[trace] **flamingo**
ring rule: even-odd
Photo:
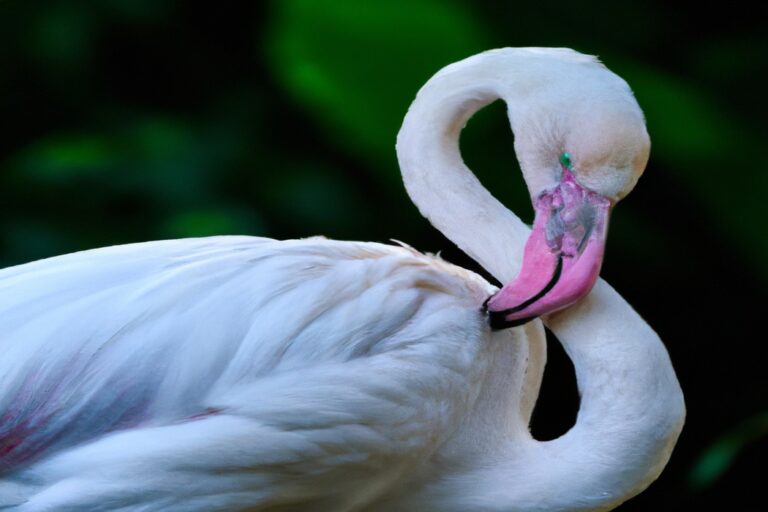
[[[243,236],[159,241],[89,250],[0,270],[0,509],[16,512],[69,511],[460,511],[609,510],[643,490],[659,475],[668,460],[685,418],[684,399],[668,355],[658,336],[608,284],[598,278],[610,209],[633,188],[648,159],[649,141],[641,111],[627,84],[592,57],[567,49],[507,48],[485,52],[443,68],[419,91],[397,137],[397,153],[407,191],[425,218],[505,285],[499,290],[474,273],[408,247],[313,238],[283,241]],[[537,214],[531,230],[489,194],[463,163],[458,148],[459,131],[474,112],[500,97],[507,103],[517,154]],[[545,323],[556,335],[573,361],[582,400],[575,425],[561,437],[547,442],[535,440],[528,429],[545,362]]]

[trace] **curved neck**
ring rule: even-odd
[[[497,510],[596,510],[612,506],[639,492],[657,476],[666,463],[682,425],[684,406],[680,388],[663,344],[633,309],[604,282],[598,282],[593,291],[578,304],[546,320],[574,362],[582,401],[576,426],[561,438],[547,443],[508,441],[506,458],[474,472],[476,489],[506,499],[508,503]],[[531,55],[510,49],[484,53],[443,69],[422,88],[407,115],[397,141],[398,157],[407,191],[423,215],[446,236],[502,282],[510,281],[518,272],[529,229],[486,190],[462,161],[458,144],[459,132],[474,112],[500,97],[507,102],[516,138],[516,150],[529,186],[535,189],[542,170],[532,168],[523,151],[531,151],[529,134],[525,132],[544,104],[542,98],[547,83],[556,77],[547,75],[547,65],[524,66]],[[540,375],[531,375],[522,389],[523,395],[536,389]],[[444,510],[459,510],[465,503],[452,495]]]
[[[560,489],[553,497],[579,496],[583,508],[574,508],[572,502],[553,503],[552,510],[607,510],[639,493],[658,477],[668,460],[682,428],[685,414],[683,395],[665,347],[655,332],[611,286],[600,279],[589,295],[567,310],[552,315],[544,321],[561,342],[574,364],[581,397],[581,403],[575,426],[563,436],[553,441],[535,444],[530,457],[554,469],[541,483],[547,490]]]
[[[455,70],[446,68],[428,82],[421,90],[407,113],[397,139],[397,154],[406,189],[423,216],[436,228],[488,271],[501,281],[511,280],[518,272],[524,244],[529,232],[523,222],[490,194],[463,162],[459,149],[459,136],[461,130],[472,115],[486,105],[500,98],[510,102],[495,80],[477,80],[482,67],[473,65]]]

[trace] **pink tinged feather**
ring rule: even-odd
[[[130,389],[113,382],[113,395],[104,397],[99,403],[88,403],[86,407],[82,407],[82,397],[67,391],[74,381],[83,377],[81,372],[73,369],[78,367],[78,361],[74,360],[62,366],[68,372],[45,376],[38,372],[29,374],[19,388],[14,397],[0,413],[0,475],[12,471],[49,455],[107,433],[139,426],[147,417],[147,407],[150,403],[151,391],[145,387]]]
[[[562,309],[572,304],[589,292],[597,280],[603,258],[608,220],[611,204],[609,200],[579,185],[570,171],[564,168],[561,182],[555,189],[542,193],[535,201],[536,216],[531,234],[526,243],[521,270],[517,277],[488,300],[486,306],[490,314],[491,324],[493,328],[504,328],[522,324],[533,318]]]

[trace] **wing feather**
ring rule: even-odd
[[[254,492],[264,492],[263,503],[281,504],[286,492],[294,499],[308,492],[323,504],[318,475],[374,475],[374,468],[397,468],[410,456],[435,445],[435,432],[448,433],[460,406],[472,399],[471,376],[480,338],[486,334],[476,308],[492,288],[479,277],[408,249],[383,245],[313,239],[282,242],[248,237],[217,237],[120,246],[59,257],[0,271],[0,415],[0,475],[33,475],[41,491],[32,502],[65,505],[78,494],[72,488],[78,480],[133,505],[144,494],[115,488],[128,477],[137,477],[129,461],[154,461],[153,447],[165,446],[168,464],[151,465],[161,487],[176,481],[195,467],[212,481],[200,490],[201,509],[212,510],[211,501],[254,500]],[[360,486],[344,486],[346,499],[363,499]],[[174,443],[189,431],[195,442],[185,448]],[[215,476],[222,473],[242,475],[225,485]],[[223,449],[230,442],[245,454],[240,457]],[[156,490],[161,502],[173,493]],[[195,510],[189,501],[177,509]]]

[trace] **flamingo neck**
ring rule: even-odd
[[[654,332],[610,286],[599,280],[593,291],[574,306],[551,316],[544,322],[555,332],[573,361],[582,400],[576,426],[562,437],[546,443],[523,438],[499,440],[506,456],[483,462],[482,469],[466,472],[465,499],[457,497],[454,489],[435,490],[434,500],[444,502],[446,510],[476,509],[481,495],[494,496],[498,510],[605,510],[635,495],[656,478],[667,461],[682,426],[684,407],[682,394],[664,346]],[[543,64],[537,58],[540,52],[508,49],[484,53],[443,69],[422,88],[407,115],[397,141],[398,157],[407,191],[420,211],[432,224],[502,282],[510,281],[518,272],[529,229],[486,190],[463,162],[458,147],[459,132],[474,112],[500,97],[507,102],[516,139],[515,146],[530,191],[547,185],[547,170],[537,166],[536,134],[542,132],[538,118],[550,118],[546,84],[559,79],[550,60]],[[521,389],[509,390],[525,396],[537,391],[541,367],[529,368],[531,373]],[[576,99],[561,95],[551,100],[558,104]]]
[[[489,193],[463,162],[459,149],[459,136],[461,130],[472,115],[486,105],[500,98],[507,99],[501,87],[493,80],[478,79],[478,74],[486,67],[474,65],[452,70],[455,65],[442,70],[422,88],[407,114],[397,139],[398,158],[406,189],[421,213],[441,232],[500,281],[510,281],[519,271],[523,247],[529,231],[522,221]]]
[[[574,363],[581,399],[576,425],[564,435],[552,441],[532,444],[526,460],[539,468],[547,468],[537,483],[542,494],[537,494],[532,486],[520,492],[533,503],[540,503],[541,496],[546,495],[550,501],[547,510],[609,510],[642,491],[657,478],[668,461],[684,423],[685,407],[682,392],[665,347],[655,332],[611,286],[600,279],[589,294],[570,308],[549,316],[544,322],[558,338]],[[513,496],[517,503],[521,496]]]

